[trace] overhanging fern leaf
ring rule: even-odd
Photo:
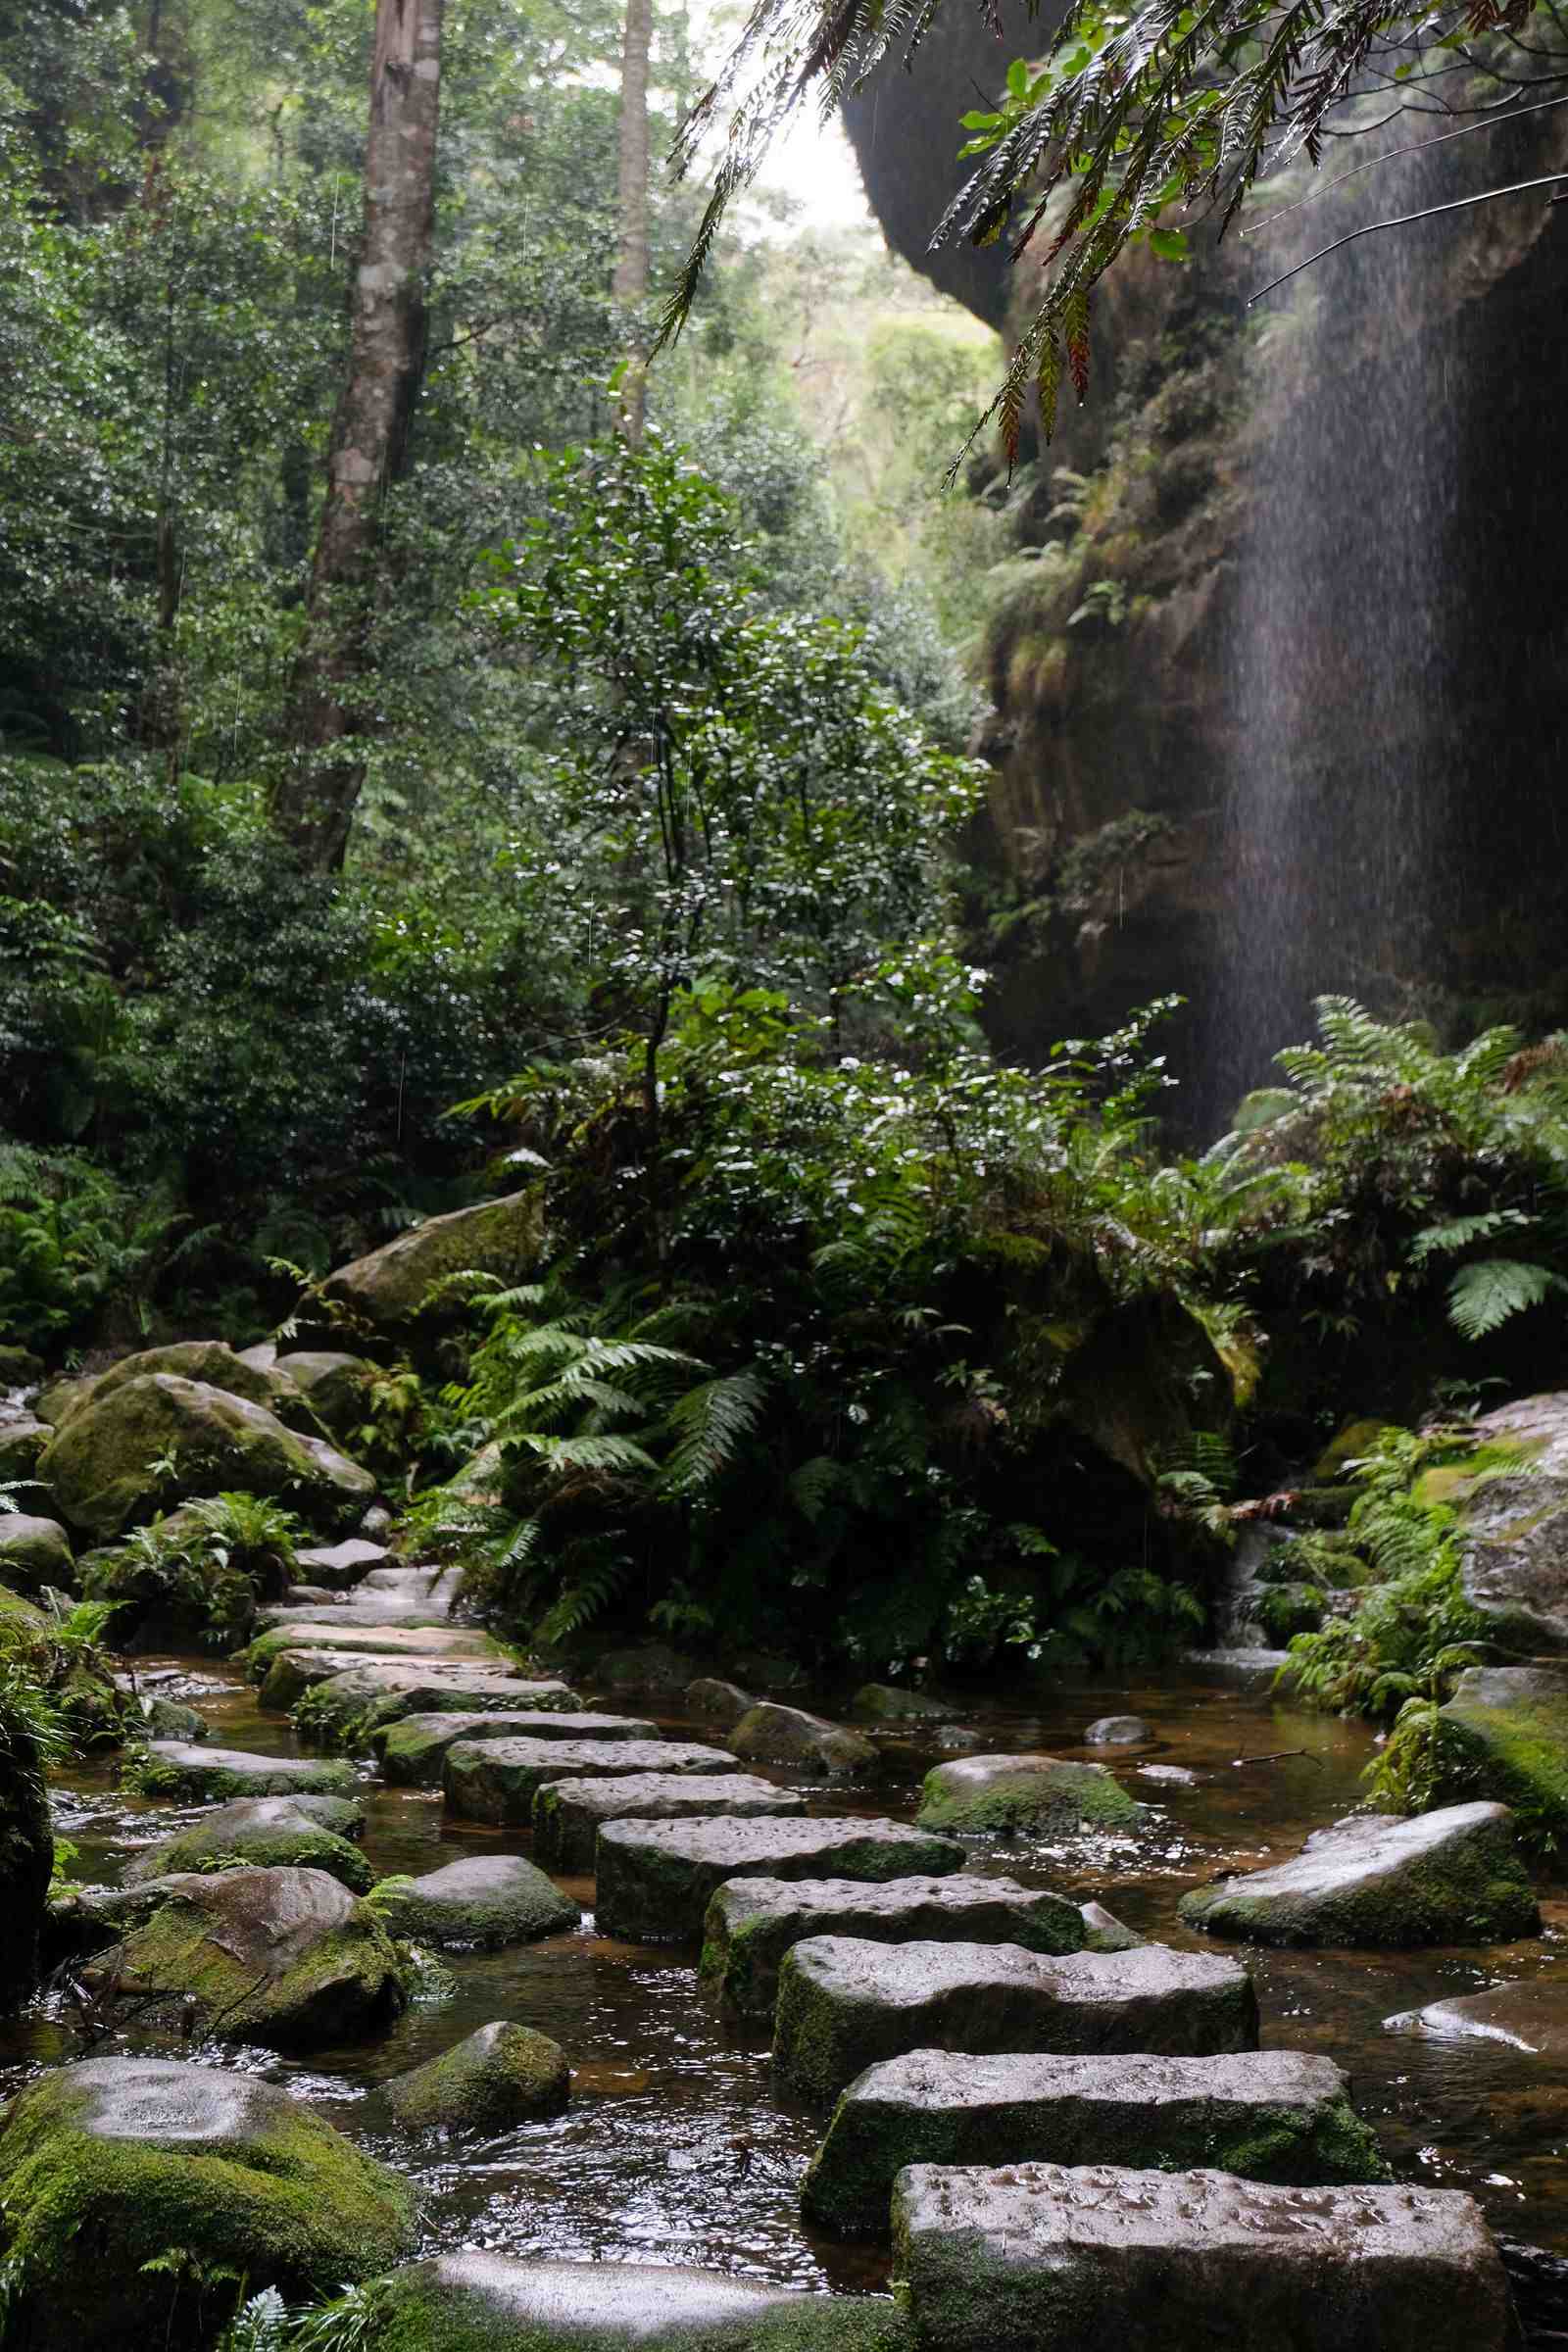
[[[1522,1231],[1530,1228],[1537,1220],[1516,1209],[1495,1209],[1466,1216],[1461,1216],[1429,1226],[1416,1234],[1409,1246],[1407,1254],[1411,1264],[1420,1265],[1433,1255],[1453,1255],[1479,1242],[1491,1240],[1503,1231]]]
[[[1544,1302],[1549,1295],[1568,1292],[1568,1280],[1538,1264],[1509,1259],[1484,1259],[1462,1268],[1453,1276],[1447,1291],[1448,1317],[1460,1334],[1470,1341],[1486,1337],[1518,1313]]]
[[[735,1457],[742,1442],[757,1425],[765,1399],[766,1384],[756,1372],[748,1371],[710,1381],[686,1393],[671,1409],[667,1422],[677,1438],[661,1482],[666,1493],[689,1495],[720,1474]]]

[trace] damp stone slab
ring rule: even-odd
[[[526,1680],[501,1660],[456,1660],[423,1656],[394,1660],[367,1658],[351,1649],[307,1647],[276,1652],[261,1681],[259,1704],[267,1711],[286,1711],[314,1687],[354,1674],[365,1691],[421,1700],[408,1711],[508,1704],[517,1707],[579,1707],[582,1701],[557,1679]]]
[[[876,1886],[839,1879],[794,1882],[771,1878],[739,1878],[717,1888],[705,1915],[701,1974],[706,1985],[738,2015],[772,2017],[784,1953],[809,1936],[846,1936],[889,1944],[917,1940],[1007,1943],[1037,1952],[1063,1954],[1084,1948],[1089,1936],[1080,1908],[1052,1891],[1027,1888],[1009,1878],[963,1874],[901,1878]]]
[[[893,2204],[894,2264],[918,2352],[1075,2352],[1111,2345],[1119,2352],[1185,2352],[1197,2345],[1223,2345],[1226,2352],[1503,2352],[1510,2339],[1510,2301],[1501,2260],[1473,2199],[1459,2192],[1408,2186],[1307,2187],[1261,2184],[1209,2169],[1173,2174],[1114,2167],[1019,2163],[998,2170],[912,2165],[898,2176]]]
[[[204,1744],[153,1740],[144,1749],[152,1769],[146,1777],[150,1792],[196,1802],[306,1793],[354,1796],[360,1787],[353,1767],[340,1759],[268,1756]]]
[[[1202,2166],[1285,2185],[1387,2182],[1392,2177],[1372,2131],[1353,2114],[1347,2076],[1327,2058],[1276,2050],[1187,2057],[1145,2054],[1061,2056],[1027,2053],[978,2056],[922,2048],[864,2070],[844,2092],[803,2186],[802,2207],[808,2222],[842,2238],[882,2238],[888,2234],[894,2178],[906,2165],[995,2166],[1025,2161],[1168,2171]]]
[[[395,2272],[374,2284],[377,2352],[912,2352],[907,2321],[886,2298],[807,2293],[729,2274],[651,2264],[530,2262],[488,2253],[469,2252],[433,2257]]]
[[[507,1655],[491,1637],[478,1630],[448,1625],[416,1626],[403,1624],[356,1628],[349,1611],[339,1608],[321,1619],[290,1624],[263,1633],[238,1654],[238,1662],[253,1680],[262,1681],[272,1659],[285,1648],[328,1648],[363,1655],[404,1658],[484,1659],[500,1666]]]
[[[1177,1906],[1185,1924],[1207,1932],[1281,1946],[1410,1947],[1438,1943],[1465,1944],[1508,1940],[1540,1932],[1540,1910],[1516,1847],[1514,1815],[1502,1804],[1475,1802],[1405,1819],[1390,1816],[1349,1817],[1312,1835],[1295,1860],[1191,1890]]]
[[[635,1941],[700,1940],[710,1900],[722,1884],[736,1878],[764,1878],[794,1882],[816,1879],[877,1883],[914,1876],[946,1876],[962,1869],[969,1856],[961,1844],[884,1819],[610,1822],[600,1831],[597,1852],[596,1922],[603,1932]]]
[[[519,1738],[577,1741],[659,1741],[659,1726],[650,1720],[577,1710],[557,1713],[520,1707],[487,1713],[444,1710],[411,1714],[377,1727],[369,1741],[383,1778],[394,1786],[440,1788],[447,1751],[460,1740],[489,1740]]]
[[[1558,2064],[1568,2061],[1568,1985],[1551,1979],[1494,1985],[1477,1992],[1438,2000],[1421,2009],[1399,2013],[1384,2020],[1384,2032],[1408,2034],[1439,2041],[1485,2042]]]
[[[495,1741],[459,1741],[448,1747],[443,1768],[442,1785],[447,1808],[458,1817],[504,1826],[526,1826],[531,1823],[534,1795],[548,1781],[653,1773],[715,1776],[738,1772],[737,1760],[725,1750],[697,1743],[654,1740],[561,1740],[528,1737]]]
[[[1128,1951],[1049,1957],[1009,1945],[924,1941],[890,1945],[845,1936],[821,1936],[793,1945],[781,1968],[773,2051],[775,2077],[793,2094],[825,2107],[866,2067],[920,2048],[942,2048],[978,2055],[1029,2051],[1060,2055],[1143,2053],[1199,2056],[1256,2049],[1259,2008],[1248,1971],[1227,1958],[1150,1944]]]
[[[606,1779],[568,1779],[545,1784],[535,1794],[532,1821],[536,1856],[549,1868],[591,1874],[595,1866],[597,1838],[602,1825],[612,1820],[672,1820],[804,1816],[806,1800],[801,1793],[779,1788],[760,1777],[736,1772],[722,1775],[648,1773]]]

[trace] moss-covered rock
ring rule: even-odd
[[[518,1706],[510,1710],[466,1711],[454,1704],[434,1711],[410,1713],[390,1722],[376,1721],[368,1735],[368,1745],[384,1778],[393,1786],[440,1788],[447,1754],[457,1742],[520,1738],[559,1740],[564,1741],[657,1741],[659,1726],[650,1720],[583,1711],[555,1712]]]
[[[379,1375],[378,1368],[362,1357],[347,1353],[322,1350],[299,1350],[277,1357],[276,1370],[281,1382],[290,1383],[307,1397],[310,1407],[331,1435],[347,1441],[368,1418],[370,1393]]]
[[[49,1424],[28,1414],[16,1414],[0,1419],[0,1482],[31,1480],[53,1434]]]
[[[39,1465],[67,1521],[104,1541],[172,1503],[220,1491],[246,1492],[280,1501],[318,1528],[351,1525],[374,1495],[370,1475],[318,1439],[289,1429],[268,1409],[204,1383],[157,1372],[137,1376],[87,1401],[59,1427]]]
[[[595,1869],[598,1831],[607,1821],[786,1817],[804,1815],[807,1803],[801,1792],[783,1789],[757,1776],[734,1773],[716,1776],[656,1773],[560,1780],[541,1785],[535,1795],[532,1816],[534,1847],[540,1861],[552,1869],[589,1874]]]
[[[647,2264],[526,2263],[492,2254],[469,2253],[436,2257],[376,2281],[368,2294],[373,2352],[915,2352],[908,2323],[894,2304],[878,2298],[799,2293],[739,2277]]]
[[[85,1980],[109,2004],[127,2003],[141,2025],[156,2021],[161,2007],[183,2028],[217,2038],[293,2050],[327,2046],[380,2028],[406,2004],[392,1943],[377,1916],[334,1878],[319,1869],[241,1867],[204,1875],[187,1874],[149,1883],[165,1899],[149,1917],[90,1965]]]
[[[1352,2112],[1346,2075],[1327,2059],[1281,2051],[1184,2056],[978,2056],[926,2048],[869,2068],[845,2090],[802,2189],[807,2220],[842,2237],[888,2235],[894,2178],[907,2164],[996,2166],[1035,2160],[1069,2165],[1104,2164],[1169,2172],[1207,2166],[1245,2178],[1302,2185],[1388,2180],[1393,2177],[1371,2130]]]
[[[298,1386],[267,1369],[260,1368],[220,1341],[185,1341],[148,1349],[126,1356],[96,1377],[58,1386],[48,1393],[49,1417],[58,1429],[83,1407],[101,1400],[137,1378],[165,1374],[206,1385],[263,1407],[299,1433],[319,1438],[325,1433],[323,1424]]]
[[[629,1648],[603,1652],[594,1662],[590,1679],[596,1687],[612,1691],[675,1692],[684,1690],[694,1678],[694,1660],[660,1642],[648,1642]]]
[[[759,1703],[755,1695],[734,1683],[711,1677],[699,1677],[686,1686],[683,1696],[686,1712],[695,1719],[722,1731],[733,1727]]]
[[[876,1747],[860,1734],[799,1709],[771,1702],[760,1702],[731,1728],[730,1741],[736,1755],[744,1761],[780,1763],[829,1780],[861,1779],[876,1773],[881,1761]]]
[[[399,1330],[413,1323],[425,1307],[431,1291],[450,1276],[471,1270],[498,1277],[504,1284],[521,1281],[537,1264],[543,1238],[544,1206],[542,1190],[530,1189],[426,1220],[380,1249],[334,1271],[324,1286],[324,1295],[380,1330]]]
[[[536,1792],[548,1781],[626,1776],[649,1773],[722,1776],[737,1772],[736,1759],[724,1750],[695,1742],[627,1740],[561,1741],[531,1736],[502,1740],[455,1742],[447,1749],[441,1782],[448,1810],[460,1818],[505,1826],[530,1826]]]
[[[950,1835],[1013,1835],[1067,1836],[1082,1831],[1124,1831],[1137,1825],[1140,1807],[1103,1765],[1072,1762],[1041,1754],[967,1756],[936,1767],[925,1778],[915,1826]]]
[[[1473,1668],[1462,1675],[1448,1703],[1440,1710],[1433,1755],[1433,1788],[1437,1799],[1487,1798],[1513,1808],[1521,1837],[1532,1845],[1560,1845],[1568,1835],[1568,1672],[1550,1668]]]
[[[497,1947],[570,1932],[580,1924],[579,1906],[559,1890],[543,1871],[519,1856],[498,1855],[465,1858],[421,1876],[383,1879],[368,1898],[368,1905],[394,1936],[445,1947]]]
[[[69,1590],[74,1580],[73,1547],[65,1529],[53,1519],[19,1511],[0,1514],[0,1576],[9,1586],[35,1592],[45,1584]]]
[[[194,1802],[226,1802],[234,1798],[316,1794],[351,1797],[359,1786],[352,1766],[342,1760],[262,1755],[240,1750],[155,1740],[126,1760],[125,1780],[140,1791]]]
[[[363,1810],[349,1799],[309,1794],[237,1800],[223,1805],[175,1836],[136,1854],[123,1872],[124,1885],[135,1886],[173,1874],[207,1872],[243,1866],[307,1868],[324,1871],[357,1894],[369,1891],[375,1875],[365,1855],[345,1833],[347,1825],[363,1824]]]
[[[957,1709],[927,1691],[872,1683],[861,1686],[855,1693],[851,1702],[851,1712],[864,1720],[881,1723],[935,1722],[951,1717]]]
[[[1513,1815],[1501,1804],[1473,1803],[1441,1810],[1407,1822],[1385,1816],[1352,1817],[1309,1837],[1297,1859],[1263,1871],[1236,1876],[1190,1891],[1178,1905],[1184,1923],[1207,1932],[1270,1944],[1390,1947],[1503,1941],[1540,1932],[1540,1909],[1518,1855]]]
[[[170,1740],[184,1744],[205,1743],[211,1737],[211,1726],[198,1710],[182,1701],[155,1692],[145,1692],[125,1699],[123,1713],[127,1732],[147,1740]]]
[[[500,2132],[521,2122],[561,2114],[568,2104],[570,2070],[564,2050],[549,2036],[513,2022],[495,2022],[483,2027],[436,2058],[386,2084],[385,2097],[399,2121],[409,2128]]]
[[[1459,1508],[1463,1524],[1462,1577],[1466,1600],[1490,1622],[1504,1644],[1518,1651],[1568,1650],[1568,1392],[1527,1397],[1496,1409],[1476,1423],[1477,1450],[1462,1463],[1427,1476],[1420,1491],[1421,1499],[1446,1500]],[[1446,1478],[1443,1492],[1432,1492],[1433,1480]]]
[[[508,1661],[499,1642],[475,1628],[449,1626],[355,1626],[347,1611],[270,1628],[240,1652],[236,1661],[254,1682],[264,1682],[274,1660],[288,1650],[327,1649],[349,1657],[382,1658],[429,1665],[439,1661],[488,1661],[495,1670],[504,1670]]]
[[[962,1868],[966,1857],[961,1845],[888,1820],[760,1820],[681,1822],[611,1822],[600,1829],[597,1852],[596,1921],[601,1931],[635,1940],[700,1940],[709,1903],[719,1886],[731,1879],[766,1877],[791,1882],[832,1879],[874,1885],[914,1875],[944,1876]]]
[[[181,2352],[207,2345],[240,2291],[274,2286],[290,2301],[325,2295],[395,2263],[414,2241],[412,2194],[397,2178],[359,2152],[306,2104],[252,2077],[158,2060],[101,2057],[43,2076],[13,2100],[0,2132],[0,2177],[10,2323],[29,2352],[121,2352],[135,2344]]]

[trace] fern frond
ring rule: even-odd
[[[684,1395],[668,1413],[668,1425],[677,1438],[660,1483],[666,1493],[689,1495],[720,1475],[731,1463],[760,1419],[766,1396],[766,1383],[759,1373],[747,1371],[710,1381]]]
[[[1516,1314],[1542,1303],[1550,1296],[1568,1292],[1568,1280],[1539,1264],[1507,1259],[1485,1259],[1459,1269],[1447,1288],[1448,1318],[1464,1339],[1475,1340],[1488,1336]]]
[[[1433,1255],[1452,1255],[1480,1241],[1491,1240],[1503,1231],[1524,1231],[1539,1221],[1519,1210],[1503,1208],[1449,1219],[1423,1229],[1410,1242],[1406,1254],[1411,1264],[1420,1265]]]
[[[534,1454],[555,1477],[574,1472],[644,1473],[657,1474],[659,1466],[652,1455],[632,1439],[612,1434],[560,1436],[531,1432],[507,1440],[508,1446],[524,1448]]]

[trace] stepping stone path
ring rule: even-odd
[[[1105,1767],[1041,1754],[968,1756],[936,1767],[925,1779],[915,1826],[955,1835],[1017,1835],[1068,1837],[1084,1832],[1126,1831],[1138,1825],[1141,1808]]]
[[[923,2048],[866,2069],[846,2089],[802,2189],[807,2220],[840,2237],[886,2237],[895,2176],[906,2165],[998,2166],[1027,2160],[1065,2165],[1102,2164],[1170,2171],[1201,2164],[1274,2182],[1316,2184],[1389,2180],[1375,2137],[1350,2109],[1347,2077],[1327,2059],[1282,2051],[1187,2056],[963,2055]]]
[[[440,1788],[447,1753],[455,1742],[526,1737],[534,1740],[654,1742],[659,1740],[658,1726],[650,1720],[580,1711],[557,1713],[514,1710],[491,1713],[445,1711],[410,1714],[379,1726],[371,1735],[369,1743],[383,1778],[394,1786]]]
[[[654,1771],[713,1776],[737,1772],[736,1759],[726,1750],[690,1742],[615,1740],[556,1741],[532,1737],[494,1741],[458,1741],[447,1749],[442,1782],[447,1809],[460,1818],[524,1828],[531,1823],[535,1792],[548,1781],[575,1778],[633,1775]]]
[[[499,1668],[506,1655],[489,1636],[476,1629],[442,1624],[429,1626],[392,1625],[356,1628],[347,1609],[267,1631],[240,1653],[240,1663],[259,1681],[283,1649],[335,1649],[357,1655],[411,1659],[484,1660]]]
[[[471,1946],[492,1948],[574,1931],[580,1924],[579,1906],[560,1891],[542,1870],[519,1856],[466,1857],[420,1877],[384,1879],[370,1896],[368,1905],[392,1935],[445,1947]]]
[[[763,1877],[793,1881],[818,1878],[877,1882],[914,1875],[943,1875],[962,1869],[968,1857],[962,1846],[891,1821],[844,1819],[792,1822],[760,1820],[689,1823],[612,1822],[600,1829],[595,1919],[602,1932],[631,1940],[699,1940],[709,1901],[721,1884],[733,1878]]]
[[[793,1945],[781,1968],[773,2049],[775,2078],[791,2093],[826,2106],[867,2066],[925,2047],[983,2054],[1033,2050],[1055,2054],[1145,2053],[1197,2056],[1257,2048],[1259,2010],[1247,1971],[1225,1959],[1149,1944],[1128,1952],[1049,1957],[1008,1945],[920,1942],[890,1946],[853,1937],[823,1936]]]
[[[338,1758],[312,1759],[263,1755],[203,1744],[153,1740],[144,1751],[154,1769],[155,1792],[192,1801],[224,1801],[238,1797],[317,1793],[350,1796],[359,1786],[352,1766]]]
[[[449,1661],[438,1658],[390,1661],[365,1658],[350,1651],[310,1649],[282,1652],[271,1662],[258,1697],[264,1711],[288,1712],[306,1692],[324,1683],[344,1685],[338,1697],[375,1702],[387,1721],[397,1713],[420,1713],[438,1709],[477,1712],[507,1707],[529,1711],[580,1708],[579,1695],[557,1679],[531,1681],[494,1661]]]
[[[1177,1906],[1189,1926],[1269,1944],[1391,1947],[1504,1940],[1539,1933],[1541,1914],[1515,1847],[1513,1814],[1498,1804],[1473,1803],[1403,1820],[1388,1816],[1351,1817],[1312,1835],[1296,1860],[1190,1891]]]
[[[261,1867],[301,1866],[323,1870],[357,1893],[367,1892],[375,1879],[370,1865],[352,1838],[364,1831],[364,1809],[352,1800],[331,1796],[303,1794],[236,1800],[219,1807],[190,1828],[132,1857],[122,1877],[127,1887],[172,1874],[249,1864]]]
[[[569,1779],[541,1785],[535,1795],[532,1816],[535,1853],[545,1866],[570,1872],[593,1872],[599,1830],[606,1821],[803,1816],[806,1800],[801,1793],[780,1788],[765,1780],[733,1772],[726,1776],[645,1772],[625,1777]]]
[[[995,2171],[916,2165],[900,2175],[894,2198],[895,2276],[902,2280],[917,2345],[956,2352],[1082,2352],[1085,2345],[1116,2345],[1124,2352],[1178,2352],[1187,2345],[1224,2345],[1228,2352],[1500,2352],[1509,2340],[1509,2295],[1500,2258],[1473,2200],[1457,2192],[1406,2187],[1279,2187],[1205,2170],[1181,2173],[1023,2163]]]
[[[795,1944],[811,1936],[844,1936],[886,1943],[938,1940],[991,1941],[1057,1955],[1082,1949],[1088,1937],[1080,1909],[1051,1891],[1027,1889],[1012,1880],[963,1873],[946,1877],[911,1877],[874,1886],[833,1879],[794,1883],[768,1878],[738,1879],[717,1889],[706,1912],[701,1973],[706,1984],[739,2014],[772,2017],[784,1954]]]
[[[312,1686],[307,1697],[290,1710],[295,1726],[317,1739],[342,1737],[352,1732],[358,1743],[365,1744],[381,1725],[434,1709],[478,1714],[508,1710],[535,1717],[573,1710],[581,1704],[576,1692],[561,1683],[536,1684],[475,1672],[403,1667],[395,1669],[360,1665]]]

